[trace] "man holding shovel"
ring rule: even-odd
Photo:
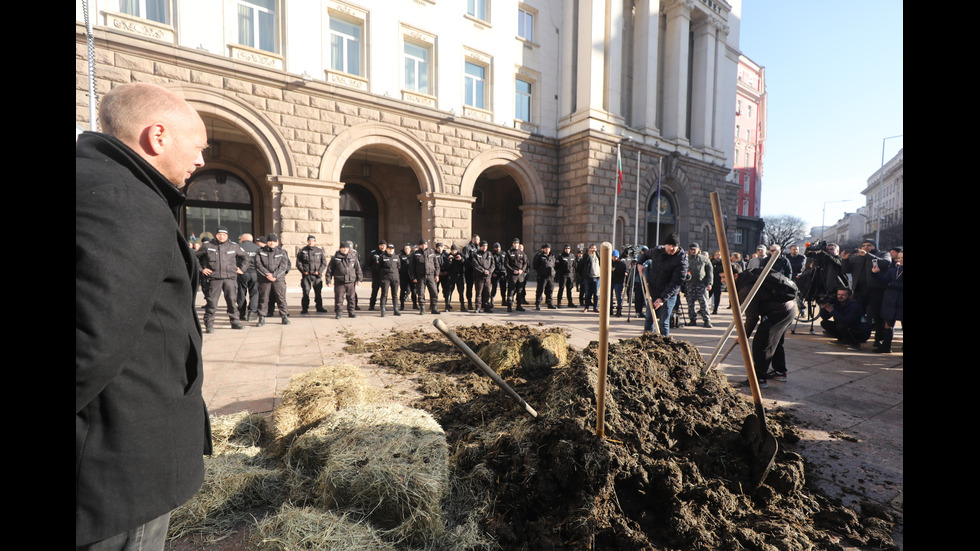
[[[745,315],[746,322],[745,331],[746,339],[757,326],[758,330],[752,342],[752,354],[755,371],[761,388],[767,388],[767,378],[785,382],[787,377],[787,368],[783,346],[785,333],[798,313],[795,299],[797,291],[795,284],[783,274],[771,271],[766,277],[753,301],[746,306]],[[740,301],[744,301],[753,285],[758,278],[762,269],[758,268],[737,275],[736,286]],[[772,371],[768,371],[771,364]]]

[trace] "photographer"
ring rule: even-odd
[[[851,290],[845,286],[836,291],[836,299],[823,302],[820,309],[821,326],[828,335],[836,338],[838,342],[847,345],[850,350],[860,350],[860,345],[868,340],[871,334],[871,326],[864,314],[864,309],[860,301],[854,297]]]
[[[812,245],[808,245],[805,252],[806,263],[803,272],[795,279],[803,300],[816,300],[820,302],[827,299],[839,288],[848,286],[848,279],[844,276],[841,264],[841,260],[837,253],[839,245],[820,241]]]
[[[862,243],[860,248],[851,253],[842,253],[842,266],[844,273],[851,273],[854,294],[866,307],[866,314],[870,318],[875,335],[874,340],[874,348],[879,348],[884,337],[884,320],[881,314],[885,285],[874,276],[873,268],[887,273],[891,265],[890,254],[879,251],[874,240],[866,238]]]

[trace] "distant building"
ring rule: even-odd
[[[826,228],[824,232],[825,238],[828,243],[836,243],[843,247],[859,245],[861,241],[865,236],[865,229],[867,221],[867,207],[859,207],[855,213],[847,213],[833,225]]]
[[[731,220],[739,194],[732,178],[734,109],[741,1],[633,0],[629,1],[459,0],[220,0],[76,0],[76,124],[90,128],[85,6],[94,29],[96,99],[113,86],[132,81],[154,82],[179,91],[205,120],[210,146],[205,152],[206,165],[189,182],[182,226],[187,236],[208,236],[220,222],[233,234],[278,232],[284,247],[294,253],[311,233],[329,250],[345,239],[366,253],[382,238],[402,244],[424,238],[463,245],[473,233],[508,245],[517,236],[534,252],[543,243],[595,243],[610,239],[615,227],[617,242],[654,243],[660,212],[660,236],[676,230],[685,244],[696,239],[710,249],[715,242],[709,194],[718,191]],[[623,189],[614,206],[617,144],[622,145]],[[755,137],[752,158],[761,157]],[[765,114],[753,106],[751,120]]]
[[[752,251],[762,240],[763,223],[761,217],[761,192],[765,147],[767,118],[767,94],[765,80],[765,68],[757,64],[744,55],[740,55],[737,70],[737,82],[734,151],[734,178],[739,187],[736,211],[737,216],[735,242],[741,246],[735,250]]]
[[[861,193],[866,196],[866,204],[868,217],[864,230],[865,237],[873,238],[880,234],[881,241],[880,246],[893,246],[902,245],[904,206],[904,147],[881,168],[869,177],[867,181],[867,186]]]

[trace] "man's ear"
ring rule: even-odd
[[[164,150],[169,144],[169,133],[163,123],[153,123],[144,129],[141,141],[145,151],[153,156],[157,156],[163,154]]]

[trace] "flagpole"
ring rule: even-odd
[[[618,196],[621,190],[622,174],[622,165],[620,144],[617,143],[617,166],[616,185],[614,193],[614,198],[612,226],[612,238],[610,242],[614,249],[616,246],[616,240],[615,240],[617,220]]]
[[[640,186],[641,177],[640,179],[641,153],[639,149],[637,151],[637,182],[636,193],[634,223],[634,238],[633,243],[638,245],[638,238],[639,220],[638,216],[639,208]]]
[[[655,247],[660,244],[660,240],[659,236],[660,232],[660,210],[659,205],[662,193],[661,191],[662,181],[662,156],[658,160],[658,187],[656,197],[655,206],[657,214],[656,223],[656,242],[652,245]]]

